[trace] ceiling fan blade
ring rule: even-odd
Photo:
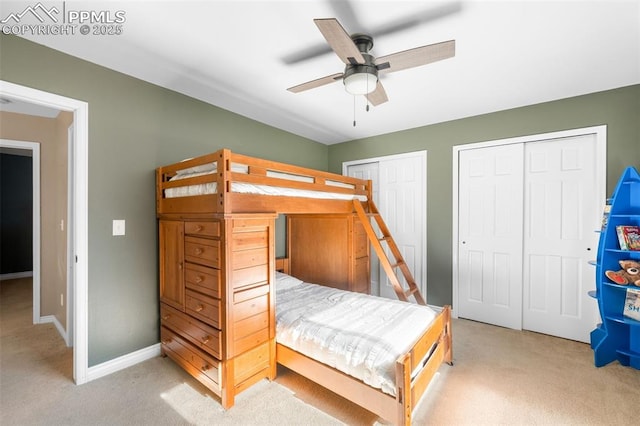
[[[332,49],[325,43],[315,45],[286,55],[281,58],[283,62],[288,65],[295,64],[301,62],[320,56],[331,53]]]
[[[401,31],[432,21],[440,19],[453,14],[459,13],[462,9],[462,2],[456,2],[454,3],[446,3],[439,6],[431,7],[425,10],[417,12],[399,19],[391,21],[372,29],[369,33],[375,38]]]
[[[347,0],[326,0],[332,8],[334,13],[333,15],[341,22],[343,26],[349,29],[351,33],[368,33],[367,29],[362,25],[355,11],[351,1]]]
[[[365,96],[372,105],[377,106],[383,103],[389,101],[385,90],[379,80],[376,87],[376,89],[372,92]]]
[[[324,19],[314,19],[314,21],[327,42],[342,61],[346,64],[363,64],[365,61],[361,53],[349,35],[335,18],[326,18]]]
[[[393,72],[424,65],[455,56],[455,40],[452,40],[419,47],[376,58],[376,64],[380,73]]]
[[[338,73],[323,77],[307,82],[288,88],[287,90],[294,93],[297,93],[308,90],[338,81],[343,77],[343,73]]]

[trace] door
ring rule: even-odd
[[[590,330],[599,322],[597,304],[587,293],[595,287],[593,267],[589,263],[596,255],[599,221],[604,192],[606,151],[606,128],[602,127],[569,131],[482,144],[477,148],[466,148],[458,151],[458,193],[457,263],[454,277],[458,316],[516,329],[526,329],[588,343]]]
[[[413,156],[414,157],[392,159],[381,161],[379,167],[380,193],[379,197],[383,201],[379,210],[393,237],[422,294],[426,300],[426,257],[424,253],[426,239],[423,239],[426,222],[426,197],[424,165],[426,161],[425,157]],[[386,274],[380,271],[380,295],[392,299],[398,299],[395,291]],[[404,276],[398,272],[398,278],[404,289],[409,289]],[[389,249],[386,256],[393,259]]]
[[[184,312],[185,300],[184,277],[184,225],[181,221],[159,220],[159,248],[160,274],[160,287],[159,292],[160,300]]]
[[[426,281],[426,151],[383,157],[345,164],[345,175],[372,180],[374,192],[373,199],[390,231],[422,294],[426,298],[427,287]],[[397,295],[380,265],[374,251],[371,249],[372,281],[372,289],[378,288],[379,296],[397,300]],[[406,288],[406,283],[402,274],[398,274],[401,284]]]
[[[458,316],[520,330],[522,323],[522,231],[523,217],[522,213],[523,197],[523,143],[496,147],[465,150],[459,153],[459,209]]]
[[[360,179],[371,180],[372,184],[372,197],[376,206],[380,207],[379,188],[379,163],[377,162],[370,162],[347,165],[346,175]],[[378,257],[374,250],[370,250],[370,272],[371,290],[373,294],[380,295],[380,275],[381,277],[380,265]],[[381,234],[374,220],[372,222],[373,227],[377,235]]]
[[[595,171],[596,136],[592,134],[527,144],[525,150],[524,256],[523,303],[523,328],[574,340],[589,341],[590,332],[598,322],[597,305],[587,292],[594,287],[594,268],[587,261],[595,259],[599,235],[595,232],[597,222],[592,213],[599,210],[599,200],[595,192],[597,175]]]

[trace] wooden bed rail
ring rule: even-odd
[[[248,156],[231,152],[227,150],[222,151],[228,151],[229,156],[225,169],[231,171],[231,164],[240,164],[247,165],[249,170],[247,174],[232,172],[233,181],[278,186],[284,186],[290,188],[314,190],[324,192],[343,193],[370,197],[371,186],[369,181],[317,170],[302,167]],[[292,180],[285,177],[268,177],[269,172],[292,176]],[[310,182],[295,181],[295,177],[308,178]],[[349,188],[334,184],[350,186]]]
[[[235,153],[226,148],[210,154],[161,167],[156,170],[157,190],[157,214],[221,213],[256,212],[306,213],[317,212],[347,212],[351,210],[350,200],[321,199],[301,196],[266,195],[234,192],[233,187],[236,183],[310,191],[321,193],[341,194],[346,196],[371,198],[371,181],[364,180]],[[215,193],[200,195],[171,198],[165,197],[165,189],[198,185],[207,183],[216,183]],[[209,169],[209,174],[174,179],[180,171],[194,167]]]

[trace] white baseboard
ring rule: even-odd
[[[48,315],[39,318],[39,324],[52,323],[54,324],[58,332],[64,340],[67,347],[71,346],[68,336],[67,332],[57,318],[53,315]]]
[[[88,368],[87,375],[87,379],[85,383],[108,375],[155,357],[159,356],[161,353],[161,344],[158,343],[136,351]]]
[[[0,280],[5,280],[23,278],[32,277],[34,272],[30,271],[25,271],[23,272],[10,273],[2,274],[0,276]]]

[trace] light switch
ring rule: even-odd
[[[125,235],[125,220],[113,220],[113,236],[120,236]]]

